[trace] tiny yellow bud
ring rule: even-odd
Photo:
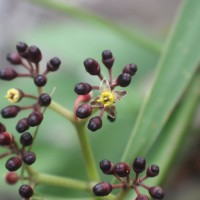
[[[110,106],[115,103],[115,97],[113,93],[109,91],[104,91],[103,93],[102,91],[100,98],[96,101],[103,104],[105,108],[106,107]]]
[[[23,92],[22,91],[18,89],[12,88],[13,89],[9,89],[6,94],[5,97],[6,98],[7,98],[9,102],[14,103],[19,102],[23,96]]]

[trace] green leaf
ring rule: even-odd
[[[177,103],[193,77],[196,71],[200,56],[200,46],[198,43],[200,32],[200,25],[199,21],[200,17],[200,1],[196,0],[193,1],[185,0],[179,14],[176,22],[172,28],[167,40],[157,67],[157,71],[154,82],[150,94],[144,103],[142,109],[141,109],[131,136],[122,159],[130,162],[135,156],[140,155],[144,156],[150,149],[154,145],[164,126],[169,119]]]

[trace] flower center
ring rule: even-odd
[[[109,91],[105,91],[101,93],[100,99],[97,100],[97,102],[99,102],[103,104],[105,106],[103,107],[111,106],[114,102],[115,104],[115,97],[113,93]]]

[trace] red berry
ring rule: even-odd
[[[5,126],[1,123],[0,124],[0,133],[7,131],[6,130]]]
[[[5,179],[8,184],[12,185],[16,183],[17,183],[20,178],[15,172],[8,172],[5,178]]]

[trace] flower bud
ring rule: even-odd
[[[141,157],[139,157],[135,158],[135,159],[132,166],[134,171],[137,173],[140,173],[144,171],[146,166],[146,160],[145,159]]]
[[[137,71],[137,65],[133,64],[127,64],[124,68],[122,72],[123,73],[127,73],[131,75],[132,77]]]
[[[26,43],[22,42],[18,42],[16,46],[16,48],[20,56],[26,59],[27,59],[28,55],[27,53],[28,45]]]
[[[35,46],[31,46],[29,47],[28,48],[28,58],[31,62],[35,63],[39,63],[40,62],[42,58],[42,54],[39,48]]]
[[[14,70],[10,68],[3,68],[1,69],[0,70],[0,79],[8,81],[12,80],[18,76],[18,73]]]
[[[84,65],[87,72],[92,75],[99,75],[100,73],[100,67],[99,63],[95,60],[91,58],[87,58],[84,62]]]
[[[47,82],[47,77],[44,75],[36,75],[34,78],[34,82],[36,86],[41,87],[43,87]]]
[[[8,159],[5,165],[6,168],[10,171],[15,171],[19,169],[21,167],[22,163],[21,158],[17,157],[10,157],[12,158]]]
[[[20,56],[17,52],[13,52],[15,53],[11,53],[7,54],[7,59],[10,63],[14,65],[18,65],[22,63],[22,60]]]
[[[79,118],[83,119],[89,117],[92,113],[92,107],[87,104],[83,104],[79,106],[76,111],[76,116]]]
[[[28,119],[26,118],[22,118],[24,119],[19,120],[16,126],[16,130],[20,133],[22,133],[29,129],[29,127],[30,127],[28,123]]]
[[[159,166],[157,165],[152,165],[148,167],[146,174],[148,177],[154,177],[158,175],[159,173]]]
[[[131,170],[129,165],[123,162],[119,162],[121,163],[116,164],[114,169],[116,174],[120,177],[126,177],[130,174],[130,170]]]
[[[51,102],[51,98],[49,94],[45,93],[43,93],[39,96],[38,101],[41,106],[49,106]]]
[[[20,143],[24,146],[30,146],[31,145],[33,141],[33,137],[32,136],[29,132],[26,132],[22,134],[20,138]]]
[[[32,127],[37,126],[42,122],[43,118],[43,114],[41,112],[35,111],[36,112],[32,112],[28,117],[28,124]]]
[[[21,187],[20,185],[19,192],[20,196],[23,198],[28,199],[33,196],[33,188],[32,190],[31,186],[27,185],[22,185]]]
[[[117,79],[117,85],[118,85],[122,87],[127,87],[131,82],[131,75],[127,73],[123,73],[119,75]]]
[[[111,161],[107,160],[102,160],[102,162],[101,160],[99,164],[100,168],[104,174],[108,174],[109,175],[114,174],[114,165]]]
[[[88,126],[87,126],[89,130],[93,131],[93,132],[101,128],[102,126],[102,121],[101,117],[97,116],[92,118],[89,120]]]
[[[141,194],[139,194],[135,200],[149,200],[149,197],[145,195]]]
[[[150,187],[149,190],[149,194],[150,194],[152,198],[157,199],[163,199],[165,195],[165,194],[162,188],[158,186],[154,187]]]
[[[111,51],[109,50],[104,50],[102,53],[102,61],[107,68],[110,69],[112,68],[114,62],[114,58]]]
[[[4,108],[1,110],[1,114],[3,118],[12,118],[16,116],[17,116],[18,112],[19,114],[20,108],[21,107],[14,105],[10,105],[12,106],[8,106]]]
[[[59,69],[61,62],[61,60],[59,58],[55,57],[51,59],[50,60],[47,64],[47,70],[50,71],[57,71]]]
[[[0,135],[0,145],[5,146],[10,145],[13,141],[13,137],[11,133],[7,132],[1,132]]]
[[[92,86],[90,84],[86,83],[79,83],[75,85],[74,91],[79,95],[85,95],[89,93],[92,89]]]
[[[105,196],[111,193],[113,188],[111,184],[107,182],[101,182],[97,184],[93,187],[93,193],[97,196]]]
[[[36,160],[36,156],[34,152],[28,152],[24,154],[22,158],[23,162],[28,165],[32,165],[35,161]]]

